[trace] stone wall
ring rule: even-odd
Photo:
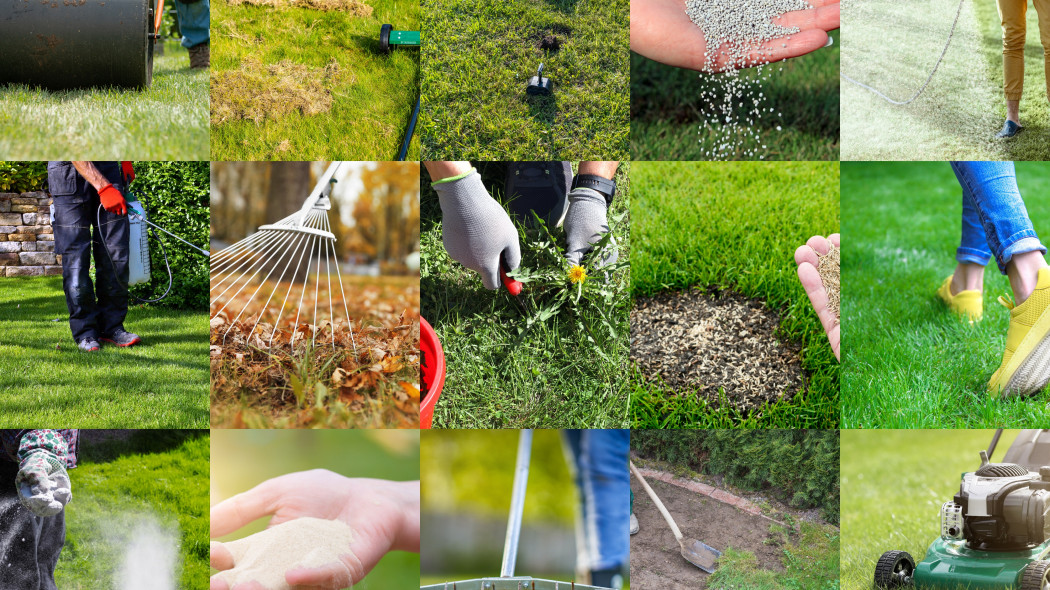
[[[54,254],[54,236],[50,222],[49,204],[51,199],[46,192],[0,193],[0,277],[56,275],[61,275],[60,257]]]

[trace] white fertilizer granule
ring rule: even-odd
[[[712,146],[704,155],[711,159],[765,159],[758,124],[764,113],[773,113],[773,108],[764,108],[769,99],[762,90],[762,83],[771,78],[772,72],[765,71],[773,55],[762,46],[777,39],[788,38],[801,30],[797,27],[784,27],[774,22],[786,13],[813,8],[804,0],[686,0],[686,14],[704,33],[706,47],[703,77],[707,83],[700,93],[705,105],[706,122],[699,132],[716,135]],[[755,68],[753,73],[741,74],[739,69]],[[780,43],[786,49],[787,43]]]
[[[142,521],[135,525],[126,546],[120,569],[117,573],[115,588],[119,590],[140,590],[144,588],[155,590],[175,590],[178,559],[176,536],[171,532],[164,529],[152,519]]]
[[[215,576],[230,585],[255,581],[268,590],[291,590],[285,579],[285,572],[299,568],[315,568],[334,563],[342,563],[341,556],[352,554],[350,547],[353,534],[349,526],[342,522],[311,518],[301,518],[286,522],[245,538],[224,544],[233,557],[234,568],[220,573]]]

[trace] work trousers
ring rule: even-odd
[[[53,517],[38,517],[23,506],[18,499],[14,482],[19,468],[14,462],[0,460],[0,590],[57,590],[54,578],[54,571],[65,540],[64,511]]]
[[[1004,88],[1006,100],[1020,100],[1023,92],[1024,70],[1024,52],[1026,41],[1026,16],[1029,0],[997,0],[997,4],[1003,32],[1003,46]],[[1032,0],[1038,15],[1040,38],[1043,49],[1045,65],[1047,96],[1050,100],[1050,0]]]

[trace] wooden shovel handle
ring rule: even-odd
[[[661,513],[672,530],[677,540],[681,544],[683,536],[675,522],[659,498],[633,464],[633,462],[629,462],[630,470],[642,485]]]

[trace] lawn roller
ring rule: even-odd
[[[531,77],[526,89],[527,94],[532,95],[546,96],[551,94],[553,89],[553,84],[550,79],[542,75],[544,66],[540,62],[536,76]]]
[[[600,590],[596,587],[572,582],[539,579],[514,575],[530,462],[533,431],[530,429],[520,431],[514,480],[500,577],[475,579],[420,586],[422,590]]]
[[[99,1],[73,0],[3,2],[0,6],[0,69],[0,83],[19,83],[54,90],[90,87],[112,86],[126,88],[146,88],[151,84],[155,33],[154,24],[154,11],[148,0],[113,0]]]
[[[294,317],[288,345],[292,349],[309,334],[311,343],[328,338],[333,350],[336,346],[335,329],[345,319],[347,331],[352,325],[349,313],[328,212],[331,208],[330,194],[338,173],[346,163],[331,162],[300,210],[275,223],[260,226],[258,231],[216,253],[211,264],[211,318],[213,327],[226,327],[222,337],[224,344],[232,328],[243,318],[244,326],[252,326],[240,334],[246,342],[261,348],[271,348],[280,328]],[[338,314],[337,301],[342,303],[344,314]],[[356,355],[356,344],[350,330],[351,343]],[[336,287],[340,297],[336,301]],[[311,301],[305,299],[309,293]]]
[[[924,559],[917,564],[907,552],[897,550],[885,552],[877,562],[873,579],[877,588],[896,588],[910,586],[922,589],[990,588],[1016,588],[1020,590],[1045,590],[1050,587],[1050,516],[1050,430],[1022,430],[1005,455],[1001,464],[989,462],[1001,434],[1001,428],[994,435],[987,451],[980,451],[981,464],[976,471],[963,473],[959,491],[952,500],[944,503],[940,511],[941,536],[930,545]]]

